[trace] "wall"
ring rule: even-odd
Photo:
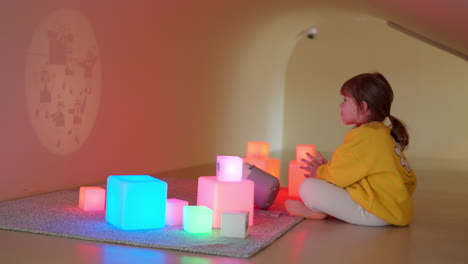
[[[0,201],[72,187],[103,182],[109,174],[157,174],[161,172],[215,162],[216,155],[244,155],[246,142],[250,140],[270,141],[273,156],[282,158],[284,170],[295,143],[316,143],[320,149],[330,151],[339,144],[345,129],[338,124],[334,111],[338,100],[335,92],[344,79],[357,72],[382,66],[395,87],[405,87],[408,91],[406,99],[396,98],[404,106],[415,96],[423,96],[422,86],[433,94],[440,94],[424,73],[438,69],[424,64],[437,56],[450,61],[444,54],[399,35],[401,42],[387,37],[392,45],[413,45],[392,51],[377,60],[366,56],[366,62],[350,63],[357,53],[372,51],[372,55],[381,54],[376,45],[363,45],[354,38],[354,33],[363,31],[360,25],[352,29],[347,18],[335,20],[344,13],[329,9],[317,8],[320,1],[298,1],[293,3],[280,1],[224,1],[206,0],[188,3],[173,1],[97,1],[19,0],[0,2],[0,106],[0,121],[3,125],[0,131]],[[92,84],[95,103],[88,103],[86,109],[95,109],[94,114],[83,111],[81,127],[65,118],[65,127],[46,120],[44,103],[37,104],[42,83],[38,71],[30,61],[37,56],[44,63],[43,54],[31,48],[38,27],[52,13],[61,10],[81,14],[94,32],[99,59],[95,65],[102,75],[99,79],[76,78],[58,71],[66,66],[47,65],[55,74],[55,89],[63,88],[57,80],[68,78],[66,84],[83,92],[83,85]],[[411,130],[434,138],[436,134],[426,134],[428,124],[418,120],[413,109],[395,104],[395,114],[412,124]],[[402,62],[394,59],[401,51],[406,56],[415,56],[422,61],[416,64],[418,80],[412,72],[401,70]],[[373,34],[381,38],[390,33],[379,23],[363,22],[368,34],[362,33],[368,41],[375,41]],[[314,43],[319,49],[308,49],[309,42],[303,36],[303,30],[313,24],[318,24],[320,35]],[[84,57],[75,58],[76,50],[83,50],[81,37],[76,37],[72,64],[77,72],[83,74]],[[66,95],[65,108],[58,111],[69,118],[74,102]],[[430,112],[433,106],[422,100],[415,105]],[[63,143],[78,142],[73,150],[63,152]],[[422,153],[429,148],[415,140],[414,149]],[[463,105],[446,105],[453,108],[450,113],[457,113]],[[44,52],[45,42],[38,41],[37,49]],[[304,83],[321,88],[313,93]],[[342,37],[342,27],[348,27],[347,38]],[[467,83],[453,72],[458,83]],[[77,131],[81,133],[77,139],[72,137]],[[451,89],[461,92],[455,84]],[[308,96],[313,104],[309,103],[303,96]],[[69,27],[80,23],[71,21]],[[445,78],[436,79],[445,84]],[[41,120],[35,116],[38,109]],[[314,77],[312,82],[309,77],[312,72]]]
[[[1,2],[0,54],[1,106],[0,119],[2,123],[0,157],[0,200],[9,199],[104,181],[109,174],[151,174],[215,162],[216,155],[244,155],[247,140],[269,141],[273,151],[280,151],[282,143],[282,127],[284,70],[290,49],[275,46],[262,50],[276,36],[274,31],[263,33],[260,40],[253,38],[269,26],[269,19],[280,10],[273,9],[258,13],[264,4],[246,5],[242,2],[222,3],[210,0],[185,4],[165,1],[140,1],[136,3],[125,1],[19,1]],[[72,13],[78,13],[87,21],[94,32],[99,58],[101,77],[93,89],[93,95],[99,94],[94,113],[83,112],[81,125],[71,125],[69,111],[73,109],[73,99],[68,93],[56,94],[49,105],[40,102],[40,93],[45,85],[40,78],[37,64],[53,72],[54,86],[58,92],[62,87],[61,79],[69,78],[66,84],[81,91],[87,80],[76,76],[84,73],[78,64],[84,62],[84,54],[76,55],[85,43],[76,32],[70,63],[76,71],[74,76],[64,74],[65,65],[47,64],[47,28],[39,30],[45,19],[54,25],[64,24],[70,28],[76,27],[80,20],[63,22],[48,17],[55,12],[65,12],[70,19]],[[63,151],[64,143],[81,141],[73,150]],[[61,126],[56,119],[55,111],[66,116]],[[264,68],[265,65],[281,65],[281,67]],[[76,131],[81,133],[76,139],[71,136]],[[85,122],[89,133],[83,133]],[[64,105],[58,111],[60,99]],[[91,107],[89,99],[86,109]]]
[[[468,77],[464,74],[468,69],[466,61],[399,32],[387,26],[384,21],[374,17],[349,12],[342,14],[330,13],[321,25],[318,37],[313,40],[303,39],[297,42],[290,58],[287,72],[286,83],[284,148],[286,152],[293,152],[295,144],[316,144],[318,149],[329,154],[340,144],[345,133],[351,128],[342,125],[339,110],[341,100],[340,91],[341,86],[346,80],[359,73],[373,71],[380,71],[386,76],[393,88],[395,97],[391,113],[406,122],[410,135],[410,144],[407,154],[414,159],[453,160],[468,161],[468,142],[465,138],[468,131],[468,125],[465,114],[468,110],[468,106],[463,101],[468,95]]]

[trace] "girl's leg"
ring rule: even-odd
[[[301,198],[306,206],[316,212],[322,212],[335,217],[349,223],[368,226],[384,226],[389,225],[388,223],[369,212],[362,207],[353,200],[345,189],[332,184],[324,180],[313,178],[309,178],[304,180],[300,187],[299,193]]]

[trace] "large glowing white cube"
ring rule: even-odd
[[[216,174],[217,180],[222,181],[241,181],[242,179],[242,174],[243,162],[242,158],[235,156],[217,156],[217,161]]]
[[[254,193],[254,182],[246,179],[239,181],[230,182],[226,181],[220,181],[214,176],[204,176],[198,178],[197,206],[206,206],[213,210],[213,228],[219,228],[221,224],[221,217],[223,212],[228,211],[249,211],[249,226],[253,225]]]

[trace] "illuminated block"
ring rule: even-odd
[[[177,199],[167,199],[166,206],[166,225],[173,226],[175,226],[182,225],[183,221],[183,210],[185,206],[188,206],[188,201],[181,200]]]
[[[280,160],[271,158],[265,159],[259,159],[244,157],[246,158],[243,158],[244,162],[247,163],[254,165],[258,168],[265,171],[280,180]]]
[[[250,180],[244,179],[242,181],[232,182],[218,181],[215,176],[206,176],[198,178],[197,205],[206,206],[213,210],[213,228],[219,228],[221,224],[221,216],[224,211],[249,211],[249,226],[253,225],[254,193],[254,182]]]
[[[249,212],[245,211],[227,211],[222,213],[221,228],[221,236],[227,237],[242,238],[246,238],[248,231],[248,224]]]
[[[246,157],[250,159],[268,159],[269,157],[269,143],[266,142],[250,141],[247,144],[247,150]]]
[[[217,156],[217,163],[216,176],[219,181],[241,181],[242,179],[242,168],[243,162],[242,158],[235,156]]]
[[[98,187],[80,187],[79,194],[79,208],[85,211],[91,211],[104,210],[105,208],[105,198],[106,192],[104,188]]]
[[[305,178],[304,174],[308,173],[304,170],[299,167],[304,166],[303,162],[299,163],[297,161],[293,160],[294,161],[290,161],[289,165],[288,176],[288,195],[291,197],[299,197],[299,188],[302,182]]]
[[[211,233],[212,229],[212,219],[213,211],[209,208],[205,206],[185,206],[183,209],[183,229],[190,233]]]
[[[305,164],[300,160],[304,159],[309,160],[309,158],[306,153],[308,152],[309,153],[313,156],[316,157],[316,149],[315,145],[297,145],[296,148],[296,160],[298,163]]]
[[[107,190],[106,213],[105,217],[106,221],[120,229],[125,230],[157,229],[165,226],[165,220],[167,193],[167,183],[153,177],[146,175],[119,175],[115,176],[109,176],[107,180]]]

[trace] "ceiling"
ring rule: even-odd
[[[468,0],[355,0],[355,3],[370,14],[381,18],[387,20],[392,27],[443,49],[468,61]]]

